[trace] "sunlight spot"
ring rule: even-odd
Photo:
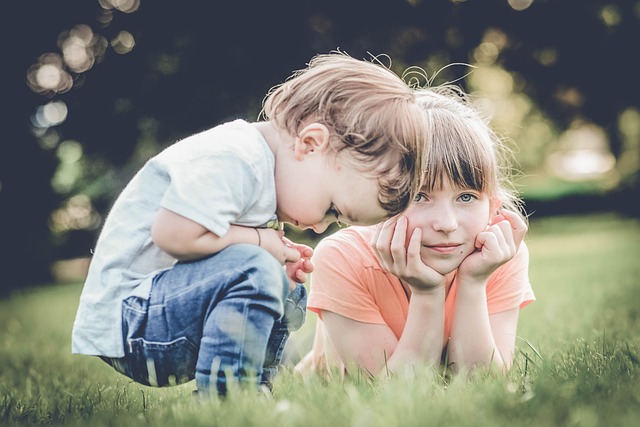
[[[42,88],[47,89],[53,89],[57,88],[60,83],[62,79],[62,70],[58,67],[52,64],[43,64],[39,69],[36,76],[37,82]]]
[[[50,217],[50,228],[55,233],[62,233],[71,230],[90,230],[95,229],[101,224],[101,217],[92,204],[91,199],[85,195],[80,194],[74,196],[69,199],[58,209],[53,212]]]
[[[38,107],[32,121],[34,125],[40,128],[47,128],[58,125],[66,120],[68,111],[66,104],[61,101],[52,101],[42,106]]]
[[[543,65],[548,66],[552,65],[556,63],[558,58],[558,54],[556,48],[548,47],[534,53],[535,58],[537,59],[539,63]]]
[[[563,134],[558,142],[559,150],[549,155],[547,159],[547,166],[554,175],[569,181],[579,181],[590,180],[599,178],[613,170],[616,164],[616,159],[609,150],[606,135],[599,127],[589,124],[577,124]]]
[[[492,94],[494,96],[506,96],[512,94],[514,87],[513,75],[502,68],[498,67],[479,67],[467,78],[472,82],[473,86],[477,87],[480,91]]]
[[[620,116],[618,122],[618,127],[621,133],[622,133],[626,136],[631,137],[640,138],[640,110],[633,108],[627,108]]]
[[[77,25],[70,30],[61,33],[59,37],[59,43],[63,56],[65,64],[73,71],[77,73],[81,73],[90,69],[94,64],[104,53],[104,44],[103,37],[95,34],[91,28],[87,25]]]
[[[98,0],[103,9],[108,10],[112,9],[116,9],[122,12],[127,13],[132,13],[138,10],[140,6],[140,0]]]
[[[614,5],[610,4],[603,7],[600,12],[600,18],[608,28],[612,28],[616,26],[620,23],[621,19],[621,15],[619,9]]]
[[[128,53],[132,51],[135,45],[135,40],[133,36],[130,32],[126,31],[121,31],[111,40],[111,45],[114,51],[119,54],[124,54]]]
[[[180,61],[179,57],[166,54],[161,54],[156,57],[155,62],[156,69],[166,76],[174,75],[178,73],[180,69]]]
[[[533,2],[533,0],[508,0],[509,5],[515,10],[518,11],[522,11],[530,7]]]
[[[564,87],[558,89],[554,94],[554,98],[563,103],[569,106],[574,107],[579,107],[583,105],[585,100],[583,95],[578,89],[571,87]]]
[[[46,150],[50,150],[55,149],[58,145],[60,141],[60,134],[56,130],[48,128],[44,129],[37,128],[42,132],[34,132],[38,138],[38,142],[40,147]]]
[[[56,152],[57,156],[60,161],[51,181],[52,188],[59,193],[64,194],[72,190],[78,181],[82,178],[83,172],[83,168],[81,160],[83,155],[82,147],[78,142],[69,140],[61,143],[58,147]]]
[[[63,69],[63,62],[62,58],[59,54],[51,53],[47,53],[42,55],[38,58],[38,62],[30,67],[27,72],[27,83],[31,90],[37,93],[62,93],[67,91],[72,87],[73,83],[71,76]]]
[[[96,18],[99,23],[100,23],[102,27],[106,27],[112,23],[113,19],[113,11],[109,9],[109,10],[103,8],[101,12],[97,18]]]
[[[630,177],[634,176],[640,169],[640,111],[636,108],[628,108],[618,117],[618,128],[621,135],[622,143],[622,149],[618,157],[618,165],[617,169],[623,174]]]
[[[500,51],[504,49],[507,45],[509,40],[507,34],[503,31],[499,29],[495,28],[490,28],[485,31],[483,38],[483,42],[491,43]]]
[[[62,143],[58,149],[57,153],[58,157],[62,162],[67,163],[74,163],[80,160],[83,156],[83,152],[82,145],[76,141],[68,140]]]
[[[473,56],[477,63],[484,65],[490,65],[494,63],[498,57],[499,51],[496,45],[492,43],[486,42],[482,42],[473,52]]]

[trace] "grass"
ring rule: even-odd
[[[154,389],[132,383],[95,358],[70,355],[70,334],[81,284],[53,285],[19,292],[0,302],[0,425],[156,426],[201,425],[245,426],[372,426],[453,425],[476,426],[528,425],[539,426],[636,426],[640,420],[640,310],[637,304],[640,287],[640,220],[609,215],[553,218],[534,221],[527,239],[531,254],[530,275],[538,301],[522,310],[517,355],[513,369],[504,378],[482,371],[469,378],[444,378],[440,373],[426,368],[375,383],[361,376],[342,381],[295,377],[287,366],[277,380],[273,397],[237,392],[224,401],[200,402],[192,396],[193,383],[167,389]],[[315,320],[312,314],[303,328],[293,338],[288,360],[299,357],[295,350],[308,345]]]

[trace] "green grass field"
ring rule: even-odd
[[[217,425],[224,426],[417,426],[440,425],[465,426],[637,426],[640,418],[640,220],[609,215],[555,218],[533,221],[527,240],[531,254],[530,275],[538,300],[521,311],[519,350],[514,367],[505,378],[481,372],[469,378],[446,378],[427,368],[376,383],[360,377],[344,380],[300,379],[286,367],[276,381],[273,397],[236,391],[225,401],[200,402],[192,396],[193,384],[157,390],[131,383],[98,359],[70,354],[70,333],[80,291],[80,284],[54,285],[19,292],[0,302],[0,425],[157,426]],[[315,319],[311,314],[306,325],[293,337],[298,346],[306,344]]]

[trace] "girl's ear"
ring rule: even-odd
[[[324,124],[313,122],[303,128],[295,139],[294,144],[294,155],[297,160],[301,160],[308,154],[316,152],[321,152],[327,148],[330,140],[330,131]]]

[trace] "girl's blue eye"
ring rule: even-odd
[[[422,193],[419,193],[415,196],[414,201],[415,202],[420,202],[426,200],[427,198],[426,194]]]
[[[460,199],[464,202],[471,202],[475,197],[471,194],[467,193],[460,195]]]

